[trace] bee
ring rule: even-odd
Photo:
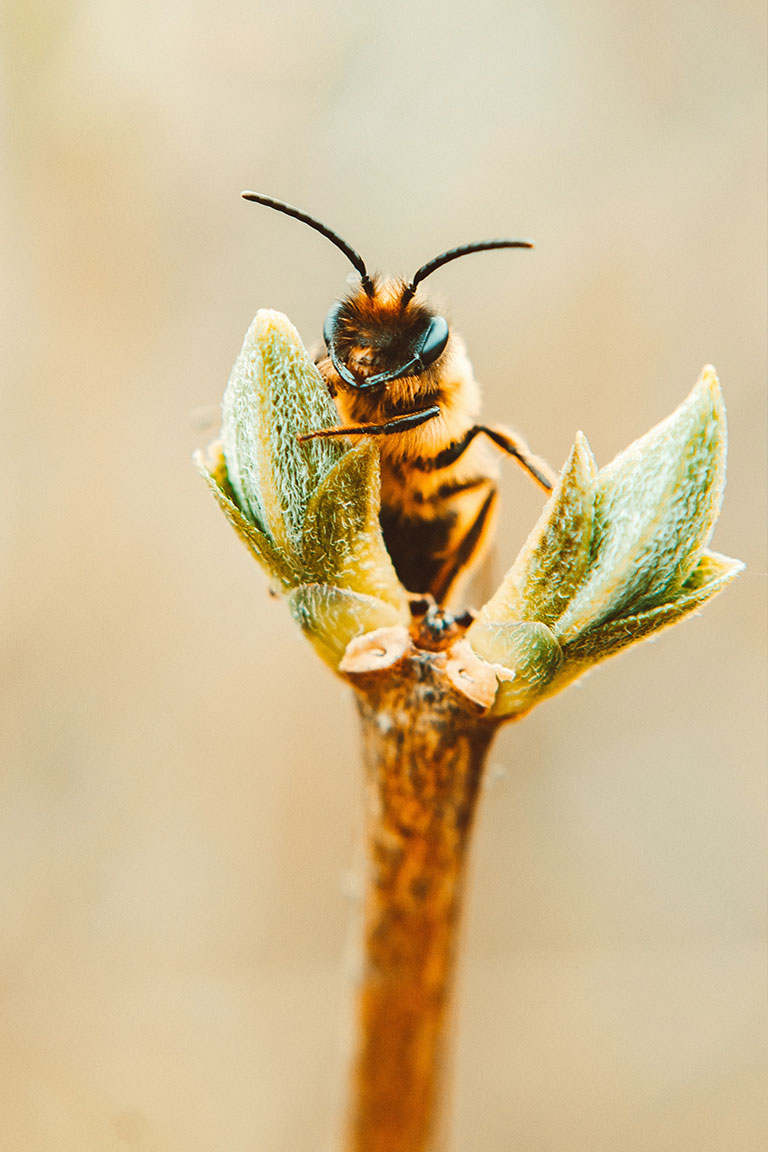
[[[530,241],[509,239],[482,241],[450,249],[421,266],[409,281],[369,274],[360,255],[334,231],[307,214],[283,202],[249,191],[242,197],[295,218],[323,235],[345,254],[361,277],[359,285],[331,307],[323,327],[324,349],[315,360],[339,412],[341,425],[308,433],[301,440],[338,436],[377,437],[381,464],[381,524],[384,540],[402,585],[415,596],[432,596],[439,606],[446,603],[458,581],[482,556],[490,542],[498,498],[498,450],[513,457],[545,491],[550,491],[556,476],[545,462],[531,453],[522,438],[504,426],[479,424],[480,394],[462,339],[450,330],[447,320],[417,296],[420,282],[448,262],[472,253],[501,248],[532,248]]]

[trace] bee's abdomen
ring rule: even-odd
[[[425,520],[404,515],[400,509],[383,506],[379,516],[386,545],[401,583],[410,591],[416,593],[431,592],[437,581],[455,531],[455,514],[436,519]]]
[[[439,603],[444,601],[457,577],[481,555],[489,529],[496,500],[496,483],[485,475],[461,479],[447,479],[429,494],[415,486],[394,501],[383,499],[380,518],[384,539],[401,583],[412,593],[431,593]]]

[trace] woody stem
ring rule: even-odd
[[[453,979],[457,932],[467,853],[483,766],[495,727],[456,704],[428,658],[413,661],[397,680],[358,694],[368,788],[367,832],[368,870],[365,905],[364,964],[357,1009],[357,1045],[347,1143],[348,1152],[433,1152]]]

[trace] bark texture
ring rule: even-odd
[[[497,725],[481,715],[481,710],[453,687],[446,674],[445,655],[416,648],[403,658],[397,667],[357,679],[357,698],[362,727],[368,798],[367,824],[368,866],[365,911],[365,963],[358,1001],[358,1047],[354,1069],[347,1152],[428,1152],[434,1148],[441,1076],[445,1060],[445,1035],[452,991],[457,932],[468,847],[485,757]]]

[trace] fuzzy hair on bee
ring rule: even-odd
[[[318,231],[344,252],[359,274],[361,283],[331,308],[323,329],[325,348],[315,359],[340,415],[340,426],[308,433],[302,440],[329,436],[376,437],[381,457],[381,526],[386,545],[401,583],[415,596],[431,596],[441,606],[454,594],[459,581],[482,557],[491,541],[498,499],[499,451],[514,457],[544,490],[550,491],[556,476],[545,462],[531,453],[523,439],[505,426],[477,424],[481,406],[480,393],[462,339],[450,330],[446,319],[415,296],[420,282],[443,264],[470,253],[505,247],[533,247],[528,240],[491,240],[453,248],[423,265],[410,280],[369,275],[361,256],[334,231],[294,207],[259,193],[243,192],[243,197],[291,216]]]

